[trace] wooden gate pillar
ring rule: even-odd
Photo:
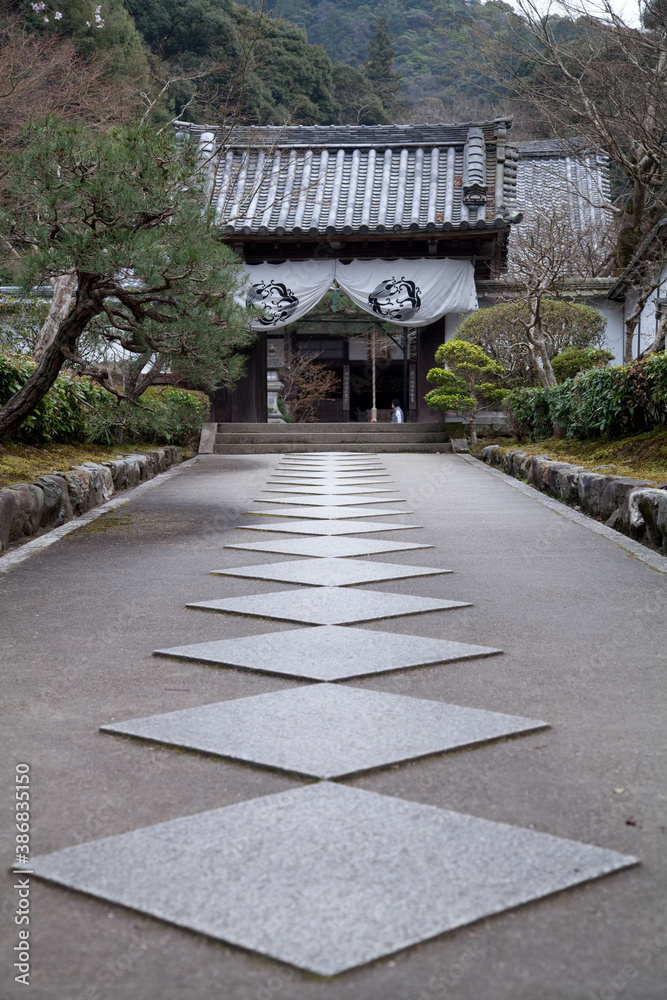
[[[235,389],[231,392],[225,389],[216,390],[212,404],[210,418],[211,422],[234,423],[266,423],[268,418],[267,399],[266,332],[260,331],[250,352],[247,356],[245,376],[239,380]]]
[[[417,420],[421,422],[437,422],[443,419],[443,415],[429,408],[424,399],[425,395],[433,387],[426,379],[427,372],[435,366],[435,353],[437,349],[445,340],[445,317],[427,326],[418,329],[417,340],[416,406]]]

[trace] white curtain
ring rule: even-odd
[[[474,267],[472,261],[447,259],[439,260],[424,258],[416,260],[398,259],[393,261],[375,260],[354,260],[347,265],[336,261],[335,277],[342,290],[361,308],[383,321],[411,327],[426,326],[446,314],[468,312],[477,309],[477,299],[474,279]]]
[[[423,327],[449,313],[463,313],[477,309],[473,262],[466,260],[420,258],[416,260],[354,260],[346,264],[331,260],[312,260],[244,266],[247,279],[242,293],[238,298],[240,304],[262,309],[265,314],[251,323],[254,329],[270,330],[283,327],[303,317],[320,301],[335,279],[341,288],[359,307],[380,320],[402,326]]]
[[[334,278],[335,262],[327,260],[309,260],[301,262],[286,262],[279,264],[245,265],[247,279],[242,293],[238,298],[239,303],[246,306],[253,306],[264,311],[264,315],[253,321],[252,329],[269,330],[285,326],[301,318],[317,304],[331,286]]]

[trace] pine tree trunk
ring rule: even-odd
[[[16,430],[42,400],[54,383],[57,377],[90,320],[102,310],[103,294],[95,289],[95,276],[79,276],[77,295],[74,307],[67,317],[62,321],[53,341],[44,351],[33,373],[17,393],[8,400],[0,410],[0,442]]]
[[[46,319],[40,331],[34,353],[36,360],[40,360],[48,346],[53,343],[58,333],[61,324],[67,315],[76,286],[76,274],[68,273],[57,277],[52,281],[53,295]]]

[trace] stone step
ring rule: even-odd
[[[362,432],[375,435],[404,435],[422,431],[428,433],[446,433],[447,424],[442,422],[392,424],[388,422],[376,424],[354,423],[326,423],[298,424],[276,423],[217,423],[216,433],[220,434],[229,432],[237,434],[250,433],[268,435],[289,435],[296,432],[315,436],[334,433],[340,436]]]
[[[320,442],[277,442],[268,440],[261,443],[222,443],[213,445],[213,454],[279,454],[316,452],[322,450]],[[448,453],[452,451],[450,442],[403,442],[399,441],[388,443],[375,441],[371,443],[354,443],[354,450],[360,453]],[[326,445],[326,451],[350,451],[349,441]]]
[[[250,433],[245,434],[225,433],[216,435],[214,444],[256,444],[269,443],[281,445],[290,443],[294,444],[305,443],[315,445],[321,448],[333,444],[340,445],[344,443],[348,448],[355,447],[359,444],[380,445],[378,444],[395,445],[425,443],[437,443],[447,441],[446,435],[442,432],[433,434],[419,433],[411,435],[402,435],[395,440],[359,433],[342,437],[337,434],[318,435],[316,438],[296,432],[292,435],[286,436],[265,435]]]

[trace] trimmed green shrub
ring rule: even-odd
[[[552,367],[559,383],[574,377],[581,372],[595,368],[606,367],[609,361],[613,360],[613,352],[600,348],[584,348],[570,347],[563,350],[551,360]]]
[[[104,391],[104,397],[86,418],[85,440],[90,443],[110,444],[125,441],[194,445],[209,414],[209,401],[203,393],[168,387],[149,387],[136,404],[116,399]]]
[[[548,389],[514,389],[505,397],[504,404],[509,412],[519,439],[538,439],[553,436],[555,425],[559,425],[567,437],[583,439],[600,436],[617,437],[649,430],[656,426],[667,422],[667,354],[661,351],[633,364],[609,368],[593,368]]]

